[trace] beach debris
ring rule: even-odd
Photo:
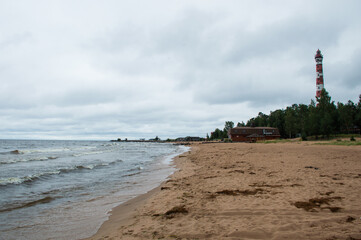
[[[346,222],[352,222],[357,219],[353,218],[355,217],[349,216],[348,216],[346,220]]]
[[[243,175],[244,171],[242,170],[237,169],[232,171],[228,172],[230,173],[234,173],[232,172],[238,173],[242,173]]]
[[[277,188],[284,187],[284,185],[278,184],[273,184],[275,185],[264,183],[266,182],[259,182],[257,183],[258,182],[251,184],[248,186],[255,187],[262,187]]]
[[[262,193],[267,191],[261,188],[257,188],[253,190],[227,190],[217,191],[216,194],[221,195],[230,195],[234,196],[239,195],[254,195],[258,193]]]
[[[216,194],[210,192],[209,191],[206,197],[206,198],[211,199],[215,199],[216,198]]]
[[[16,154],[20,154],[24,153],[19,150],[14,150],[9,153]]]
[[[239,190],[224,190],[216,192],[217,194],[232,195],[232,196],[239,195]]]
[[[348,240],[361,240],[361,238],[355,238],[351,236],[347,236],[349,237],[345,239]]]
[[[217,178],[219,176],[206,176],[202,179],[204,179]]]
[[[332,212],[338,212],[343,208],[337,207],[325,207],[321,209],[328,209]]]
[[[168,219],[176,217],[175,216],[175,215],[180,214],[188,214],[188,210],[186,209],[184,205],[179,205],[181,206],[176,206],[169,210],[163,215]]]
[[[305,166],[305,168],[316,169],[314,170],[319,170],[319,168],[317,167],[309,166]]]
[[[315,208],[321,208],[321,205],[324,204],[329,205],[329,203],[335,200],[341,200],[341,197],[324,197],[326,198],[320,197],[322,198],[313,198],[306,202],[298,201],[293,204],[295,206],[298,208],[302,208],[307,211],[315,211]],[[325,207],[321,209],[330,209],[332,213],[333,212],[337,212],[342,209],[338,207]]]
[[[161,214],[157,213],[152,215],[154,217],[160,217],[160,216],[164,217],[168,219],[174,218],[177,214],[188,214],[188,210],[186,209],[184,205],[179,205],[181,206],[176,206],[169,210],[163,214]]]
[[[334,191],[329,191],[325,193],[324,195],[327,195],[328,196],[334,193]],[[322,194],[323,195],[323,194]]]
[[[165,238],[163,234],[158,232],[159,231],[154,231],[152,234],[153,239],[161,239]]]
[[[291,187],[302,187],[304,185],[298,184],[297,183],[295,184],[288,185]]]

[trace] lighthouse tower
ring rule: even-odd
[[[316,98],[318,98],[321,96],[321,92],[324,87],[323,70],[322,64],[323,56],[321,53],[322,52],[318,49],[315,56],[316,66]]]

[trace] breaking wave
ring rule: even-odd
[[[85,146],[86,147],[81,147],[73,148],[73,149],[68,147],[58,148],[53,148],[35,149],[17,149],[7,152],[0,152],[0,154],[23,154],[38,153],[57,152],[77,151],[94,149],[97,147],[93,147]]]
[[[86,155],[90,155],[101,154],[105,152],[106,151],[93,151],[89,152],[86,152],[73,154],[72,156],[77,157]]]
[[[8,206],[4,208],[0,209],[0,212],[6,212],[18,209],[30,207],[34,206],[38,204],[43,204],[48,203],[56,199],[57,198],[53,197],[48,196],[46,197],[32,201],[26,202],[21,202],[13,204],[11,205],[13,206]]]
[[[28,159],[13,159],[0,162],[0,166],[2,164],[12,164],[24,162],[41,161],[53,160],[59,158],[56,156],[50,156],[48,157],[40,157]]]
[[[122,160],[116,160],[116,161],[108,163],[89,164],[87,165],[79,165],[67,168],[63,168],[52,171],[49,171],[22,177],[16,177],[4,178],[0,179],[0,186],[4,186],[14,184],[30,183],[40,179],[42,179],[48,176],[56,175],[64,173],[70,173],[75,171],[84,170],[94,170],[92,169],[108,166],[111,164],[114,164],[118,162],[122,162]]]
[[[72,149],[66,148],[48,148],[44,149],[24,149],[20,150],[18,149],[8,152],[4,152],[1,154],[23,154],[38,153],[55,152],[60,152],[69,151]]]

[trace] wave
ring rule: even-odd
[[[1,155],[16,154],[24,154],[24,152],[20,150],[11,150],[13,151],[4,152],[0,152]]]
[[[102,144],[101,146],[107,146],[105,147],[110,146],[115,146],[119,145],[119,144],[115,142],[111,142],[111,143]]]
[[[143,167],[139,166],[137,166],[137,167],[129,169],[129,170],[126,171],[130,173],[127,174],[121,176],[123,177],[127,177],[137,175],[142,173]]]
[[[4,178],[0,179],[0,186],[5,186],[11,184],[19,184],[32,182],[45,176],[53,175],[61,173],[61,171],[60,170],[57,170],[53,171],[45,172],[37,174],[36,174],[20,177],[16,177]]]
[[[137,166],[129,169],[127,169],[127,172],[139,171],[144,169],[144,168],[140,166]]]
[[[0,186],[4,186],[14,184],[16,185],[24,183],[30,183],[48,176],[61,174],[62,173],[70,173],[75,171],[84,170],[92,170],[96,168],[104,167],[117,162],[122,162],[122,160],[116,160],[116,161],[108,163],[89,164],[87,165],[78,165],[67,168],[63,168],[52,171],[49,171],[31,175],[20,177],[16,177],[4,178],[0,179]]]
[[[0,154],[24,154],[37,153],[56,152],[75,151],[88,150],[92,149],[96,149],[98,147],[92,146],[83,146],[85,147],[68,148],[70,147],[56,148],[46,148],[40,149],[42,148],[36,149],[17,149],[7,152],[0,152]]]
[[[141,174],[140,170],[139,172],[132,173],[128,174],[122,175],[122,177],[128,177],[136,175]]]
[[[23,162],[41,161],[53,160],[59,158],[56,156],[51,156],[45,157],[46,156],[42,157],[27,159],[14,159],[6,161],[0,162],[0,165],[5,164],[13,164]]]
[[[108,163],[108,165],[111,165],[122,162],[124,161],[122,159],[118,159],[114,161]]]
[[[20,149],[22,150],[17,149],[7,152],[0,152],[0,154],[5,155],[13,154],[18,155],[36,153],[41,153],[54,152],[58,152],[71,151],[71,149],[67,148],[46,148],[44,149]]]
[[[22,203],[14,204],[11,206],[6,207],[2,209],[0,209],[0,214],[1,212],[5,212],[12,211],[18,209],[30,207],[34,206],[38,204],[43,204],[48,203],[56,199],[57,198],[53,197],[48,196],[46,197],[32,201]]]
[[[77,157],[87,155],[101,154],[106,152],[104,151],[93,151],[91,152],[86,152],[73,154],[72,156]]]

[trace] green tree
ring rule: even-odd
[[[354,121],[354,125],[358,127],[359,130],[361,127],[361,93],[359,96],[359,101],[356,107],[356,109]],[[360,133],[361,135],[361,130]]]
[[[285,129],[288,134],[288,137],[291,138],[295,136],[298,132],[298,128],[297,109],[297,105],[295,104],[291,106],[293,107],[287,107],[285,113]]]
[[[287,135],[285,128],[285,111],[280,109],[279,109],[275,111],[271,111],[269,117],[269,126],[271,127],[278,128],[281,136],[282,137],[284,138],[288,136]]]
[[[244,122],[242,121],[243,122],[238,122],[237,125],[237,127],[245,127],[246,126]]]
[[[224,130],[228,131],[228,130],[233,128],[234,126],[234,122],[230,121],[226,121],[225,124]]]
[[[216,128],[214,132],[211,133],[211,140],[219,139],[223,138],[223,131],[219,130],[221,129]]]
[[[297,113],[299,121],[299,124],[298,129],[302,136],[304,137],[308,136],[307,135],[306,127],[309,116],[309,109],[307,105],[303,104],[299,104],[297,108]]]
[[[316,104],[314,100],[311,100],[311,102],[309,106],[308,107],[309,114],[307,119],[306,122],[305,128],[307,135],[315,135],[317,139],[317,137],[320,133],[320,119],[319,112],[316,106]]]
[[[347,104],[345,104],[338,102],[337,104],[337,108],[340,126],[339,127],[339,131],[345,133],[350,133],[350,131],[354,126],[354,120],[356,116],[356,112],[357,110],[355,104],[351,101],[349,100]]]
[[[263,127],[268,126],[268,120],[269,116],[261,112],[259,112],[257,117],[256,118],[256,125],[259,127]]]
[[[271,111],[269,115],[259,112],[257,116],[249,119],[246,124],[238,122],[237,127],[245,126],[249,127],[268,126],[278,128],[280,133],[281,137],[285,138],[289,137],[293,137],[300,133],[304,137],[314,135],[317,139],[319,135],[323,135],[323,137],[328,137],[332,134],[340,132],[353,132],[355,128],[361,129],[361,93],[359,96],[359,101],[357,105],[350,101],[346,104],[340,103],[336,105],[331,99],[328,92],[324,89],[323,89],[320,97],[316,99],[317,103],[312,99],[308,106],[304,104],[295,104],[285,109],[278,109],[274,111]],[[235,125],[230,121],[225,124],[223,131],[217,128],[211,135],[210,139],[219,139],[227,136],[227,131]]]
[[[252,118],[248,120],[246,124],[247,127],[256,127],[257,126],[256,123],[255,118]]]
[[[226,121],[225,124],[225,126],[223,130],[223,136],[221,137],[225,138],[228,138],[228,131],[234,127],[234,122],[230,121]]]
[[[320,98],[317,98],[318,103],[316,107],[317,110],[319,114],[320,124],[320,132],[323,136],[328,138],[329,136],[335,132],[337,120],[337,110],[335,105],[333,101],[331,103],[331,98],[328,93],[324,88],[321,92],[321,94]]]

